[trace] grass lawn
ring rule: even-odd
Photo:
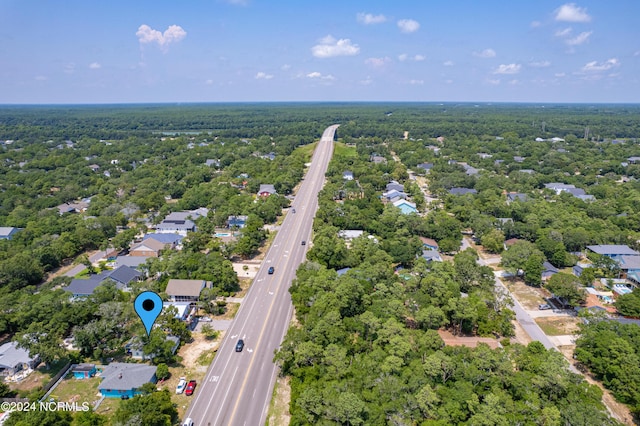
[[[101,377],[95,377],[87,379],[75,379],[72,374],[68,374],[66,378],[58,385],[50,395],[50,397],[62,402],[76,402],[80,404],[87,402],[92,405],[100,398],[98,395],[98,387],[102,379]]]
[[[339,142],[335,142],[334,145],[334,156],[337,157],[347,158],[356,157],[357,155],[357,151],[355,147],[349,147],[347,146],[343,143]]]
[[[270,426],[289,424],[290,418],[289,408],[290,398],[290,379],[287,377],[278,377],[275,384],[274,389],[269,407],[266,424]]]
[[[571,335],[578,329],[578,325],[579,319],[574,317],[544,317],[542,318],[536,318],[535,321],[540,327],[544,333],[550,336]]]

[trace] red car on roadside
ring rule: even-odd
[[[185,395],[190,396],[192,395],[195,389],[197,382],[196,384],[196,380],[190,380],[187,385],[185,391]]]

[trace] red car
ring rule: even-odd
[[[185,390],[185,395],[189,396],[192,395],[195,389],[197,382],[196,384],[196,380],[190,380],[187,385],[186,389]]]

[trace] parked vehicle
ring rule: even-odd
[[[176,394],[181,394],[184,392],[187,385],[186,377],[180,377],[180,379],[178,384],[176,387]]]
[[[548,304],[539,304],[538,309],[541,310],[548,310],[553,308]]]
[[[185,391],[185,395],[190,396],[193,394],[196,386],[197,385],[196,380],[190,380],[187,385]]]

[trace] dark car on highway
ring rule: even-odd
[[[241,338],[237,343],[235,349],[236,352],[242,352],[242,351],[244,347],[244,342]]]
[[[268,274],[273,274],[274,272],[274,267],[272,266],[268,268]]]

